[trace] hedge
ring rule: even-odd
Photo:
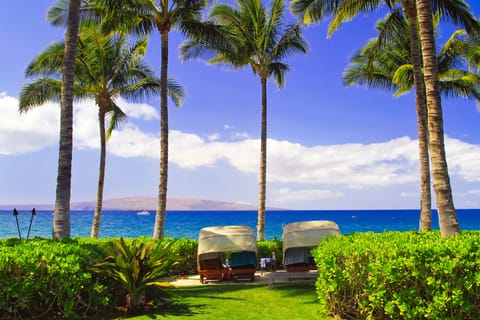
[[[118,284],[96,272],[93,266],[103,260],[106,256],[105,248],[112,243],[114,239],[99,239],[81,238],[58,240],[36,238],[28,240],[11,239],[0,240],[0,319],[45,318],[72,319],[84,317],[105,310],[111,309],[124,303],[124,291]],[[170,255],[176,257],[179,262],[173,266],[168,276],[188,275],[197,273],[197,253],[198,241],[186,238],[177,240],[171,248]],[[258,257],[270,257],[275,251],[278,266],[281,262],[281,241],[259,241],[258,246]],[[138,241],[148,243],[153,242],[152,238],[139,238]],[[128,243],[135,239],[124,239]]]
[[[438,231],[420,234],[413,232],[359,233],[323,239],[314,251],[315,258],[320,276],[316,284],[318,296],[325,313],[345,319],[480,319],[480,232],[465,231],[459,236],[442,239]]]

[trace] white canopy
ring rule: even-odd
[[[230,226],[214,226],[201,229],[199,234],[198,251],[198,255],[207,253],[241,251],[252,251],[257,253],[257,248],[256,237],[253,230],[247,226],[234,225]]]
[[[341,233],[337,224],[333,221],[321,220],[294,222],[287,225],[284,228],[282,239],[283,243],[283,249],[284,253],[288,248],[309,247],[317,246],[319,242],[323,237],[333,235],[340,235]]]

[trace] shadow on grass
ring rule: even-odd
[[[192,316],[206,313],[206,309],[210,308],[212,304],[195,303],[191,303],[191,301],[185,301],[191,298],[199,298],[203,299],[216,300],[223,302],[231,300],[235,300],[239,301],[244,299],[240,298],[220,296],[220,295],[228,293],[242,291],[257,288],[262,285],[250,285],[246,286],[241,284],[235,285],[230,284],[222,285],[223,284],[207,285],[187,287],[170,288],[165,290],[172,303],[168,308],[161,311],[162,316],[170,315],[175,316]]]
[[[278,290],[282,291],[281,297],[297,297],[299,296],[312,297],[312,300],[303,303],[305,304],[319,304],[316,296],[316,292],[315,281],[296,281],[298,282],[280,283],[275,285],[271,290]],[[312,296],[313,293],[313,298]]]
[[[309,304],[318,303],[315,298],[315,284],[311,281],[307,282],[303,281],[299,282],[281,283],[270,289],[267,284],[220,284],[172,288],[168,288],[163,291],[171,302],[169,306],[148,316],[153,319],[159,319],[170,316],[179,317],[190,317],[202,314],[208,314],[211,309],[215,307],[215,303],[210,303],[207,301],[216,300],[222,304],[229,301],[241,301],[247,299],[242,297],[229,297],[228,294],[232,292],[237,293],[241,291],[246,291],[254,289],[263,288],[269,290],[281,291],[281,296],[288,297],[308,296],[313,298],[304,304]]]

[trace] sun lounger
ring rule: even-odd
[[[229,272],[228,269],[223,266],[221,257],[222,257],[220,253],[207,253],[198,256],[198,271],[200,276],[200,280],[203,284],[209,281],[221,281],[228,277]]]
[[[312,221],[307,221],[291,223],[285,226],[282,238],[283,244],[283,262],[285,269],[289,272],[315,270],[316,268],[315,262],[311,254],[311,250],[316,247],[322,238],[333,235],[340,235],[341,233],[337,224],[331,221],[317,220]]]
[[[198,247],[197,264],[201,282],[204,283],[208,281],[220,281],[233,278],[235,280],[247,278],[253,280],[256,269],[256,262],[257,246],[255,234],[251,228],[246,226],[216,226],[203,228],[200,232]],[[222,263],[222,258],[225,258],[230,255],[230,260],[229,265]]]
[[[256,253],[252,251],[244,251],[240,252],[231,252],[230,265],[231,276],[235,282],[242,279],[246,279],[254,281],[255,277],[256,267]]]

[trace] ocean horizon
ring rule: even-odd
[[[284,210],[266,211],[266,219],[265,236],[266,240],[281,239],[283,231],[283,226],[291,222],[314,220],[331,220],[338,224],[342,233],[400,231],[418,230],[419,218],[419,210]],[[165,237],[197,239],[199,232],[203,227],[225,225],[246,225],[256,230],[257,216],[257,211],[252,210],[240,211],[167,211],[165,227]],[[135,211],[105,210],[102,215],[99,237],[104,238],[124,237],[131,238],[152,236],[155,217],[155,210],[143,212]],[[0,239],[19,237],[19,231],[22,238],[32,238],[37,237],[50,238],[52,232],[53,210],[38,210],[33,218],[30,210],[18,210],[18,226],[16,218],[11,210],[0,210]],[[89,237],[93,218],[93,209],[83,211],[71,211],[71,237]],[[461,230],[480,230],[480,209],[456,209]],[[433,229],[438,231],[438,219],[436,210],[432,210]]]

